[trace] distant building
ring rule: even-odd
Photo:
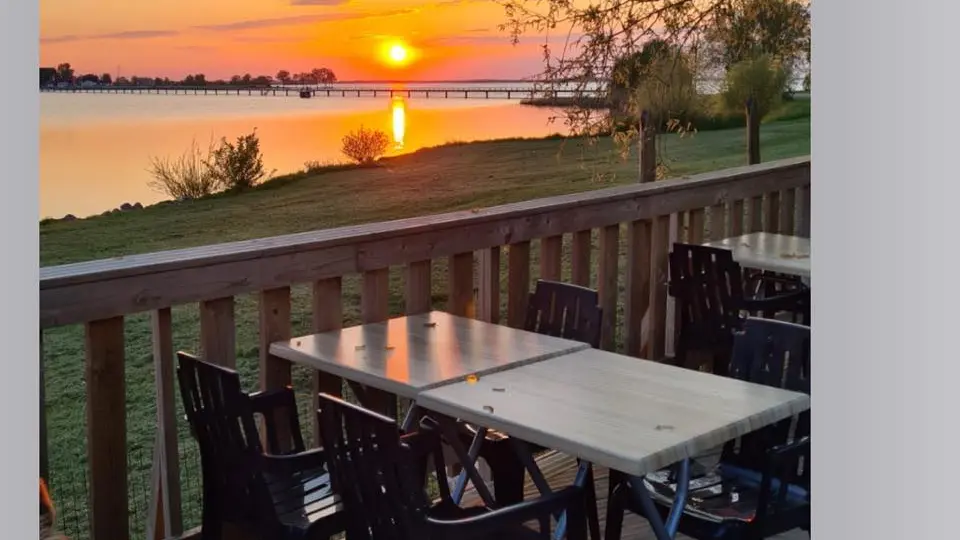
[[[57,73],[56,69],[47,67],[39,67],[39,86],[43,87],[52,85],[56,83]]]

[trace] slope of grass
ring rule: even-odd
[[[218,196],[200,201],[158,205],[138,211],[69,222],[41,224],[41,265],[49,265],[259,237],[493,205],[552,195],[580,192],[637,181],[636,154],[621,159],[608,140],[593,146],[574,140],[553,140],[515,140],[449,145],[387,160],[382,167],[335,170],[314,175],[300,174],[277,180],[248,194]],[[49,329],[44,336],[50,457],[54,494],[63,514],[85,515],[83,472],[86,468],[85,434],[84,346],[82,326]],[[155,395],[149,319],[145,313],[126,317],[127,434],[130,454],[147,456],[127,463],[135,501],[149,497],[149,459],[155,432]],[[692,138],[663,137],[659,150],[669,159],[672,175],[678,176],[742,165],[745,161],[744,131],[740,129],[698,133]],[[248,389],[255,388],[258,348],[256,296],[238,296],[236,306],[238,368]],[[764,161],[810,153],[809,118],[769,123],[760,131]],[[173,309],[175,349],[198,351],[198,311],[196,306],[181,306]],[[306,285],[293,287],[293,335],[307,334],[310,327],[310,291]],[[359,276],[346,276],[342,287],[345,324],[359,322]],[[183,498],[188,526],[198,524],[197,479],[184,470],[184,486],[193,486]],[[446,298],[446,261],[436,261],[433,278],[434,306],[443,310]],[[402,268],[390,269],[390,315],[402,313]],[[307,396],[308,372],[295,367],[294,377],[299,396]],[[130,523],[134,531],[143,531],[144,509],[138,505]],[[87,538],[82,523],[65,531],[75,539]],[[531,280],[537,277],[537,247],[534,243]],[[304,399],[302,417],[307,426],[310,412]],[[189,439],[181,424],[182,439]]]

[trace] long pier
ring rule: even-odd
[[[419,88],[364,87],[354,86],[306,87],[302,88],[286,87],[256,87],[210,86],[191,87],[183,86],[119,86],[110,85],[89,87],[58,87],[40,88],[41,92],[72,93],[143,94],[253,96],[284,96],[301,97],[304,92],[309,93],[309,97],[396,97],[450,98],[467,99],[473,98],[488,99],[510,99],[565,98],[582,97],[585,92],[570,89],[497,88],[493,87],[441,87]],[[598,96],[600,92],[586,92]]]

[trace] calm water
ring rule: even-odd
[[[147,171],[152,157],[180,156],[195,140],[204,150],[212,137],[231,139],[257,128],[266,169],[282,174],[302,169],[306,161],[335,162],[346,160],[339,150],[342,136],[360,126],[381,129],[390,134],[393,142],[390,156],[453,141],[543,136],[563,130],[562,123],[550,124],[548,119],[556,113],[546,109],[522,106],[516,101],[476,99],[327,98],[301,99],[295,97],[71,94],[47,93],[41,94],[40,141],[40,217],[60,217],[68,213],[83,217],[128,203],[152,204],[165,198],[147,186],[151,178]],[[507,87],[501,83],[480,86]]]

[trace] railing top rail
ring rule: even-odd
[[[217,263],[230,262],[356,242],[400,236],[422,231],[505,219],[525,214],[559,210],[595,203],[603,203],[643,196],[648,197],[708,185],[718,185],[787,167],[807,165],[810,160],[809,155],[753,165],[722,170],[654,183],[627,185],[524,201],[469,211],[460,211],[388,221],[346,226],[270,237],[66,264],[40,268],[40,289],[154,272]]]
[[[653,183],[629,185],[500,205],[488,208],[341,227],[279,236],[46,267],[40,268],[41,327],[56,326],[248,292],[434,258],[474,250],[677,212],[808,184],[810,157],[805,156]]]

